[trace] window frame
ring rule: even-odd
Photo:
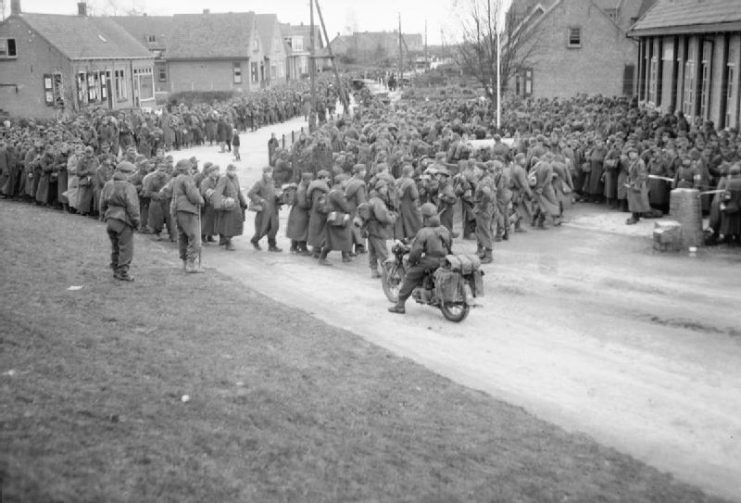
[[[120,103],[128,100],[126,80],[125,71],[124,69],[114,69],[114,77],[116,98],[116,102]]]
[[[0,59],[17,59],[18,55],[17,46],[17,39],[14,37],[0,37],[0,41],[5,41],[4,52],[0,52]]]
[[[233,84],[240,84],[240,86],[243,82],[241,67],[241,62],[233,62],[232,69]]]
[[[582,47],[582,31],[581,26],[569,26],[567,29],[567,48],[572,49],[578,49]],[[575,30],[578,35],[578,43],[572,43],[572,36]]]

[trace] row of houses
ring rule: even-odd
[[[674,113],[681,110],[687,117],[698,117],[720,128],[741,127],[741,98],[739,72],[741,65],[741,0],[513,0],[508,14],[506,35],[516,42],[516,60],[507,87],[519,96],[539,98],[565,98],[581,93],[593,95],[637,97],[640,101],[662,112]]]
[[[185,91],[232,91],[245,92],[304,77],[309,71],[311,32],[308,26],[279,23],[276,14],[257,14],[253,12],[184,14],[169,16],[124,16],[98,17],[88,16],[85,2],[78,3],[78,15],[61,15],[26,13],[21,10],[20,0],[11,0],[11,16],[0,24],[0,110],[10,114],[34,117],[50,117],[91,106],[120,109],[154,106],[158,96]],[[319,69],[331,64],[318,29],[314,34]]]

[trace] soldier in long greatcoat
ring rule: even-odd
[[[637,149],[631,147],[628,151],[629,164],[628,177],[628,191],[627,195],[629,211],[631,212],[631,216],[625,223],[629,225],[637,223],[643,213],[650,211],[650,207],[648,197],[648,171],[644,162],[639,156]]]
[[[340,224],[334,223],[328,219],[325,229],[325,242],[319,260],[320,265],[331,265],[327,259],[329,251],[340,251],[342,256],[342,262],[351,262],[350,252],[352,251],[352,235],[351,231],[352,223],[349,216],[351,207],[347,200],[345,193],[348,177],[346,174],[340,174],[335,177],[334,184],[327,195],[327,199],[329,210],[328,216],[334,213],[348,215],[344,224]]]
[[[311,205],[311,201],[308,196],[308,189],[312,181],[313,175],[311,172],[306,172],[301,175],[301,180],[293,196],[292,204],[287,223],[286,234],[287,238],[291,240],[291,252],[306,255],[310,254],[307,247]]]
[[[204,200],[204,204],[202,208],[201,233],[203,242],[215,242],[214,236],[218,233],[216,223],[217,211],[214,206],[214,197],[215,191],[220,175],[219,171],[220,167],[217,165],[210,165],[204,169],[205,175],[200,184],[199,189]]]
[[[397,185],[396,189],[398,194],[399,208],[398,207],[399,218],[396,222],[396,237],[401,238],[413,238],[422,226],[421,217],[418,207],[419,193],[416,183],[412,177],[414,168],[410,165],[405,165],[402,169],[401,178],[397,181]]]
[[[226,250],[231,251],[235,249],[231,241],[234,236],[242,235],[244,230],[244,211],[247,207],[247,203],[240,189],[239,181],[236,172],[236,166],[229,165],[226,171],[226,175],[221,177],[217,183],[213,197],[213,204],[217,211],[216,220],[216,230],[220,236],[220,245],[224,245]]]
[[[283,251],[276,245],[276,237],[279,227],[279,208],[276,191],[273,180],[273,169],[269,165],[263,168],[262,178],[256,182],[248,193],[248,197],[254,205],[260,208],[256,213],[255,218],[255,232],[250,241],[253,246],[256,250],[260,250],[259,240],[266,236],[268,241],[268,251],[275,252]]]
[[[317,174],[317,179],[312,181],[307,189],[307,198],[310,204],[308,235],[307,245],[312,248],[312,255],[316,258],[320,258],[320,253],[325,241],[325,229],[327,216],[321,203],[326,196],[330,189],[328,184],[329,172],[325,170],[320,170]]]

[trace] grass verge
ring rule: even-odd
[[[414,501],[437,502],[501,501],[678,502],[716,501],[692,487],[582,435],[569,434],[516,408],[451,382],[407,360],[400,359],[350,333],[329,326],[292,307],[272,301],[215,272],[192,276],[181,274],[175,250],[137,236],[132,285],[114,281],[107,266],[108,242],[102,225],[91,220],[10,202],[0,202],[0,422],[0,481],[5,502],[168,501],[178,502],[283,501]]]

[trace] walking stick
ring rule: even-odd
[[[198,226],[198,234],[200,240],[202,238],[201,215],[201,206],[197,204]],[[199,269],[201,268],[202,252],[202,248],[203,244],[202,242],[200,247],[199,245],[198,256],[198,263]]]

